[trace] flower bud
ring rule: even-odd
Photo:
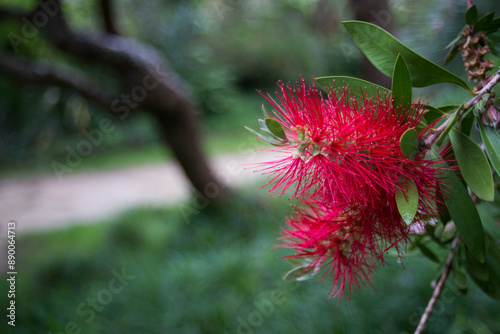
[[[483,113],[482,120],[485,125],[489,125],[493,127],[496,127],[500,121],[500,114],[498,110],[493,106],[490,106],[487,111]]]

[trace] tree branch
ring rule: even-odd
[[[0,8],[0,20],[5,19],[13,19],[18,20],[24,17],[26,17],[30,15],[31,14],[20,10],[18,10],[13,8],[11,9],[4,8]]]
[[[468,110],[476,105],[481,99],[484,94],[490,93],[492,88],[500,82],[500,70],[498,70],[490,79],[486,85],[475,95],[468,101],[464,104],[461,110],[456,111],[460,113],[460,117]],[[425,139],[425,147],[431,147],[441,134],[446,128],[449,122],[452,117],[450,117],[442,124],[431,134]]]
[[[5,54],[0,54],[0,71],[7,74],[16,80],[31,83],[55,85],[59,87],[72,89],[80,93],[81,95],[108,110],[109,110],[113,100],[112,96],[103,91],[97,83],[92,81],[81,72],[74,69],[56,69],[44,63],[34,64],[30,62],[20,60],[16,57]]]
[[[107,104],[106,111],[110,108],[116,112],[122,112],[122,119],[132,110],[141,109],[151,114],[159,123],[165,135],[166,142],[170,147],[196,190],[203,194],[208,189],[219,188],[221,196],[230,192],[212,172],[207,160],[202,151],[197,125],[196,108],[189,98],[188,88],[177,74],[169,68],[168,62],[153,48],[133,40],[111,34],[93,35],[75,32],[69,28],[60,6],[61,0],[39,0],[34,13],[41,11],[50,11],[50,17],[45,25],[39,28],[49,43],[73,58],[115,70],[124,85],[121,100],[116,99],[109,105],[107,96],[100,96],[99,91],[88,81],[73,81],[67,76],[54,74],[50,71],[39,73],[35,78],[44,78],[56,83],[77,89],[86,94],[101,105]],[[5,66],[12,71],[21,69],[19,64],[6,62]],[[34,74],[24,73],[28,76]]]
[[[104,22],[104,26],[106,33],[114,35],[120,35],[115,22],[115,18],[113,8],[113,4],[112,0],[100,0],[100,5],[102,13],[102,17]]]
[[[431,298],[421,318],[417,328],[413,334],[421,334],[425,328],[427,322],[440,295],[441,294],[448,276],[452,268],[452,262],[460,239],[460,235],[457,235],[454,239],[451,246],[450,252],[447,257],[446,262],[445,268],[440,278],[438,283],[435,288]]]

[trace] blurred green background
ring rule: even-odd
[[[50,232],[26,234],[18,237],[17,315],[16,328],[8,328],[11,333],[107,333],[412,333],[432,291],[430,284],[439,274],[437,265],[412,253],[404,261],[404,270],[395,257],[388,257],[386,266],[377,272],[372,286],[354,292],[351,300],[328,300],[329,283],[283,281],[282,277],[291,267],[287,261],[277,258],[290,253],[281,249],[272,250],[290,203],[285,199],[272,199],[256,185],[251,189],[240,189],[231,202],[212,204],[186,219],[177,206],[163,209],[133,208],[119,216],[90,224]],[[210,156],[235,151],[249,136],[242,127],[255,125],[263,100],[255,90],[274,93],[277,80],[296,82],[302,76],[308,83],[314,77],[329,75],[371,76],[362,67],[362,57],[341,26],[341,21],[355,18],[349,1],[298,0],[250,1],[239,0],[143,1],[115,1],[118,24],[123,34],[154,46],[163,53],[177,73],[190,85],[194,99],[200,108],[200,127],[206,151]],[[75,145],[81,138],[81,130],[95,127],[106,114],[75,92],[54,87],[21,84],[0,73],[0,174],[3,179],[52,174],[51,161],[64,159],[66,145]],[[439,64],[443,64],[445,46],[462,27],[466,1],[415,1],[389,0],[389,17],[394,34],[409,46]],[[139,113],[119,125],[77,168],[77,173],[160,162],[171,158],[157,125],[147,114]],[[459,293],[450,283],[429,324],[427,333],[500,333],[500,306],[472,285],[467,294]],[[19,50],[20,56],[76,66],[120,91],[120,86],[109,75],[73,60],[51,48],[43,38],[36,37]],[[93,32],[101,30],[95,1],[72,0],[63,3],[71,28]],[[464,93],[442,86],[416,92],[436,104],[454,102]],[[0,36],[20,30],[20,22],[0,21]],[[110,282],[122,272],[131,277],[111,293]],[[480,14],[499,7],[498,1],[479,1]],[[0,3],[32,9],[33,1],[4,1]],[[2,274],[1,295],[3,308],[7,303],[7,281]],[[454,72],[465,77],[459,58],[448,66]],[[8,39],[4,39],[0,50],[11,51]]]

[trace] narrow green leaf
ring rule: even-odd
[[[284,141],[276,139],[270,132],[264,132],[260,133],[248,127],[244,126],[245,128],[246,129],[255,135],[260,139],[274,146],[285,146],[289,144],[288,141]]]
[[[456,45],[454,45],[449,51],[445,58],[444,64],[445,66],[451,62],[459,53],[460,49],[458,44]]]
[[[320,77],[315,79],[317,83],[325,92],[329,92],[330,89],[336,87],[342,87],[347,85],[354,95],[361,98],[364,94],[369,96],[376,95],[379,91],[382,95],[386,95],[390,93],[390,90],[386,88],[361,79],[345,76],[328,76],[324,77]]]
[[[450,140],[452,144],[455,155],[457,161],[462,175],[465,181],[472,191],[480,198],[486,201],[493,201],[494,197],[494,187],[491,169],[487,159],[484,153],[477,143],[461,132],[456,129],[452,129],[450,133]]]
[[[480,263],[466,250],[466,267],[467,271],[477,285],[487,294],[491,297],[496,299],[500,299],[500,249],[489,237],[488,252],[486,255],[486,259],[484,263]]]
[[[467,277],[465,273],[459,268],[455,265],[453,268],[454,278],[454,282],[456,286],[459,290],[463,290],[467,289]]]
[[[500,29],[500,18],[496,18],[490,22],[486,24],[482,27],[483,32],[488,35],[492,34],[496,32]]]
[[[404,191],[397,191],[395,197],[399,212],[401,216],[407,225],[411,224],[416,214],[418,209],[419,195],[414,179],[409,179],[402,187]]]
[[[432,250],[431,250],[424,244],[418,241],[417,246],[420,250],[424,256],[437,263],[441,262],[440,261],[439,259]]]
[[[459,113],[462,106],[460,106],[456,111],[456,112],[452,114],[451,118],[449,120],[445,129],[440,135],[436,143],[439,147],[443,143],[446,137],[455,124],[457,122]]]
[[[486,13],[483,17],[478,20],[474,27],[474,32],[476,33],[482,30],[485,34],[489,35],[494,33],[500,29],[500,18],[494,18],[494,12]]]
[[[284,140],[282,141],[287,141],[288,139],[280,123],[274,119],[270,118],[266,118],[265,120],[265,124],[267,128],[272,134],[278,138]]]
[[[474,30],[476,32],[483,31],[485,27],[488,27],[492,22],[494,18],[494,12],[489,12],[482,17],[475,23]]]
[[[403,56],[407,64],[411,77],[413,87],[424,87],[434,84],[447,82],[456,84],[470,91],[471,91],[466,82],[456,75],[426,59],[415,52],[399,41],[393,36],[381,28],[370,23],[357,21],[347,21],[342,23],[361,50],[372,63],[378,69],[384,74],[391,77],[398,54]]]
[[[394,102],[394,106],[397,111],[400,105],[401,110],[408,110],[411,104],[412,98],[412,94],[411,77],[406,63],[402,55],[400,53],[396,60],[393,72],[392,79],[392,90]]]
[[[470,196],[467,190],[453,171],[445,162],[441,162],[441,166],[444,172],[443,179],[444,184],[440,187],[444,195],[443,197],[449,213],[457,228],[464,242],[470,251],[479,262],[483,263],[485,259],[485,236],[483,227],[475,205]],[[434,152],[432,152],[433,160],[443,160]]]
[[[463,116],[460,122],[460,128],[465,135],[470,136],[470,135],[475,118],[473,112],[469,112],[465,115]]]
[[[404,132],[400,139],[400,147],[403,154],[410,160],[414,160],[420,152],[418,134],[416,130],[411,128]]]
[[[479,262],[467,249],[466,254],[466,268],[467,270],[475,280],[484,281],[488,281],[489,277],[489,269],[487,265],[483,262],[483,263]]]
[[[453,48],[451,47],[456,46],[462,37],[463,37],[462,32],[461,30],[456,37],[444,48],[446,49]]]
[[[427,111],[424,117],[427,122],[431,123],[443,116],[449,116],[448,112],[450,111],[449,108],[451,106],[444,106],[436,108],[429,105],[426,107]],[[453,106],[452,110],[456,110],[459,106]]]
[[[480,130],[482,140],[491,163],[497,174],[500,175],[500,136],[497,131],[489,126],[484,126],[479,118],[476,120]]]
[[[474,4],[473,6],[469,7],[466,12],[465,15],[465,19],[467,24],[471,26],[475,25],[478,19],[478,13],[477,8]]]

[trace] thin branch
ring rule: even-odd
[[[0,8],[0,20],[5,19],[13,19],[18,20],[24,17],[26,17],[30,15],[31,14],[20,10],[18,10],[13,8],[9,9],[5,8]]]
[[[460,235],[457,235],[454,239],[451,246],[450,252],[447,257],[446,262],[445,268],[440,278],[438,283],[435,288],[431,298],[421,318],[417,328],[413,334],[421,334],[425,328],[426,324],[441,293],[445,285],[445,283],[452,268],[452,262],[460,239]]]
[[[72,89],[78,92],[83,96],[101,106],[109,111],[113,101],[112,96],[103,91],[101,87],[95,82],[91,80],[80,71],[73,69],[56,69],[45,63],[40,63],[34,64],[27,61],[19,60],[19,57],[13,57],[6,54],[0,54],[0,72],[7,74],[15,80],[32,83],[50,85],[54,85],[59,87]]]
[[[463,105],[462,109],[456,112],[460,112],[460,117],[469,109],[477,104],[481,99],[484,94],[489,93],[494,86],[500,82],[500,70],[498,70],[491,78],[485,86],[475,95],[468,101]],[[426,147],[431,147],[441,134],[446,128],[451,118],[450,116],[446,121],[442,124],[431,134],[425,139],[425,143]]]
[[[114,12],[113,9],[113,1],[111,0],[100,0],[100,5],[101,7],[103,20],[106,33],[116,35],[120,35],[118,29],[116,25]]]

